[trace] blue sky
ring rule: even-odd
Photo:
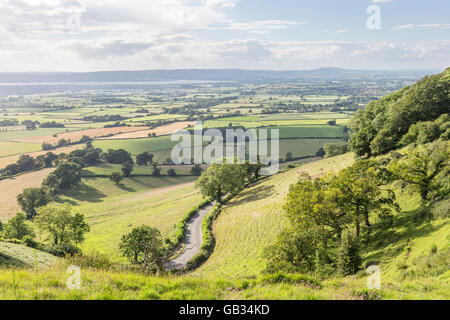
[[[232,68],[284,70],[329,67],[390,70],[395,69],[415,69],[440,70],[450,66],[450,0],[278,0],[84,0],[0,0],[0,71],[72,71],[125,70],[175,68]],[[379,13],[379,29],[369,29],[366,22],[372,14],[367,13],[368,6],[375,6]]]

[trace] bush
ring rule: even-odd
[[[309,286],[320,288],[322,287],[321,283],[317,280],[311,277],[301,274],[292,274],[277,273],[269,275],[263,276],[259,281],[264,284],[275,284],[279,283],[296,284],[305,284]]]
[[[169,238],[165,240],[168,251],[172,251],[176,249],[184,238],[185,236],[187,224],[192,217],[200,210],[206,206],[210,203],[210,199],[205,199],[198,205],[190,209],[185,217],[174,226],[174,230]]]
[[[337,264],[339,273],[343,275],[349,275],[357,273],[362,263],[362,259],[360,253],[360,245],[358,240],[349,232],[345,232],[342,236],[339,248],[338,249],[338,259]]]
[[[75,254],[72,256],[67,258],[67,264],[79,266],[80,268],[85,269],[90,268],[98,270],[111,270],[114,266],[113,262],[111,262],[108,256],[97,252],[93,252],[86,255]]]
[[[38,248],[39,244],[39,243],[34,240],[32,236],[28,235],[26,235],[22,240],[23,243],[27,246],[33,248]]]
[[[73,257],[74,255],[78,255],[81,254],[81,250],[77,247],[69,243],[61,243],[63,244],[59,244],[50,246],[45,246],[41,249],[46,252],[59,257],[68,257],[66,256]]]
[[[202,225],[202,233],[203,243],[198,254],[191,259],[186,265],[185,270],[192,270],[196,268],[206,261],[212,252],[215,244],[214,239],[212,232],[212,224],[217,218],[221,211],[221,204],[217,204],[204,219]],[[234,195],[230,194],[223,199],[222,204],[224,204],[230,200]]]
[[[27,236],[31,237],[31,238],[35,236],[33,229],[27,224],[26,217],[24,213],[19,213],[7,222],[3,228],[2,236],[7,239],[15,239],[22,240]]]

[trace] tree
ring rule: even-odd
[[[400,160],[391,162],[388,168],[396,177],[402,180],[410,185],[419,192],[422,202],[425,203],[431,200],[431,196],[436,194],[442,187],[442,180],[437,178],[445,169],[448,174],[449,162],[449,152],[448,147],[445,143],[439,144],[440,143],[414,151],[411,155],[410,155]]]
[[[136,164],[139,165],[147,165],[151,163],[152,163],[153,159],[153,154],[151,154],[148,152],[144,152],[142,153],[137,155],[136,158]]]
[[[132,170],[133,172],[133,167],[134,167],[133,163],[126,163],[122,164],[121,170],[123,174],[126,177],[130,177],[131,175]]]
[[[291,161],[293,160],[293,156],[291,152],[287,152],[285,158],[286,161]]]
[[[220,203],[222,202],[222,196],[228,193],[235,193],[243,188],[244,184],[245,173],[243,165],[235,164],[222,164],[214,163],[205,171],[204,171],[196,183],[196,187],[200,189],[201,194],[205,197],[211,197]]]
[[[154,162],[153,167],[152,176],[156,176],[157,177],[161,176],[161,169],[157,167],[157,164],[155,163]]]
[[[360,250],[360,245],[358,239],[349,232],[345,232],[342,237],[338,250],[337,266],[339,273],[345,276],[357,273],[361,265],[362,261]]]
[[[345,145],[340,144],[328,143],[329,144],[325,144],[323,148],[324,150],[324,158],[328,158],[343,154],[347,152],[348,150],[348,146],[344,144]]]
[[[336,126],[337,122],[336,124],[336,120],[331,120],[327,122],[327,125],[332,126]]]
[[[314,261],[317,244],[317,239],[313,233],[293,228],[289,228],[288,230],[284,230],[278,235],[274,244],[266,248],[265,249],[263,254],[267,261],[266,271],[271,273],[282,272],[294,273],[296,272],[307,273],[313,271],[314,267]]]
[[[105,155],[104,155],[107,161],[108,162],[112,164],[116,164],[133,163],[133,159],[131,158],[131,154],[125,150],[121,149],[115,150],[109,149]]]
[[[383,193],[379,186],[389,183],[390,177],[388,172],[384,167],[380,166],[374,161],[367,161],[360,160],[352,166],[345,169],[341,170],[333,181],[331,185],[340,191],[340,197],[336,201],[352,216],[356,231],[356,236],[359,240],[360,232],[360,224],[363,222],[367,228],[367,234],[370,236],[372,226],[369,215],[377,213],[381,218],[389,220],[389,222],[392,226],[392,210],[399,210],[399,205],[395,202],[396,196],[389,188],[385,188]]]
[[[48,205],[39,209],[36,219],[36,223],[41,232],[50,234],[52,241],[55,245],[67,243],[70,244],[73,242],[78,243],[83,242],[85,233],[90,232],[90,226],[84,221],[84,216],[78,213],[74,213],[71,206],[67,203],[62,205]]]
[[[82,170],[81,166],[73,162],[66,162],[58,165],[56,169],[51,173],[47,177],[43,182],[43,187],[47,187],[51,190],[55,190],[57,193],[61,189],[68,188],[77,183],[81,181],[81,174]]]
[[[318,157],[323,158],[325,156],[325,152],[323,148],[320,148],[316,153],[315,155]]]
[[[200,176],[203,170],[199,164],[197,164],[193,166],[190,171],[191,175],[198,176]]]
[[[152,264],[156,265],[161,273],[165,272],[164,264],[167,258],[163,240],[158,229],[144,225],[135,228],[129,233],[123,236],[119,244],[119,248],[123,255],[129,259],[133,264],[143,264],[145,268],[149,268]]]
[[[117,185],[119,185],[119,184],[123,179],[123,177],[121,173],[119,172],[114,172],[109,176],[109,180],[113,182]]]
[[[86,221],[85,220],[84,215],[83,215],[79,213],[75,213],[73,217],[72,223],[70,224],[70,228],[72,236],[73,241],[77,244],[81,243],[83,242],[85,238],[85,234],[89,232],[90,231],[90,227]]]
[[[36,214],[36,208],[43,206],[50,202],[51,199],[44,189],[40,188],[26,188],[22,193],[17,196],[17,201],[18,203],[26,214],[28,219],[33,218]]]
[[[15,239],[22,240],[25,236],[29,236],[33,238],[35,235],[32,228],[26,222],[27,219],[24,213],[19,213],[14,217],[12,218],[5,224],[1,233],[2,236],[7,239]]]
[[[27,155],[21,155],[19,159],[16,163],[17,163],[18,169],[20,172],[24,172],[32,170],[35,168],[35,162],[33,158],[31,156]]]

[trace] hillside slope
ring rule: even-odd
[[[354,155],[350,153],[343,155],[306,164],[268,178],[243,191],[226,205],[213,227],[216,244],[213,254],[194,274],[210,277],[218,275],[231,277],[257,275],[265,268],[265,261],[261,256],[265,247],[273,241],[282,228],[283,220],[283,211],[282,207],[291,184],[297,182],[301,173],[307,173],[313,177],[329,172],[334,172],[352,164],[354,160]]]
[[[38,267],[43,267],[52,265],[56,263],[59,259],[52,255],[23,245],[3,242],[0,242],[0,268],[5,267],[25,267],[29,266]]]

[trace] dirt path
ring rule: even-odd
[[[185,267],[188,261],[194,257],[200,250],[203,241],[202,236],[202,223],[205,216],[212,208],[216,204],[213,202],[197,212],[191,219],[188,224],[184,241],[185,248],[183,253],[178,256],[174,259],[167,262],[166,267],[167,270],[181,269]]]

